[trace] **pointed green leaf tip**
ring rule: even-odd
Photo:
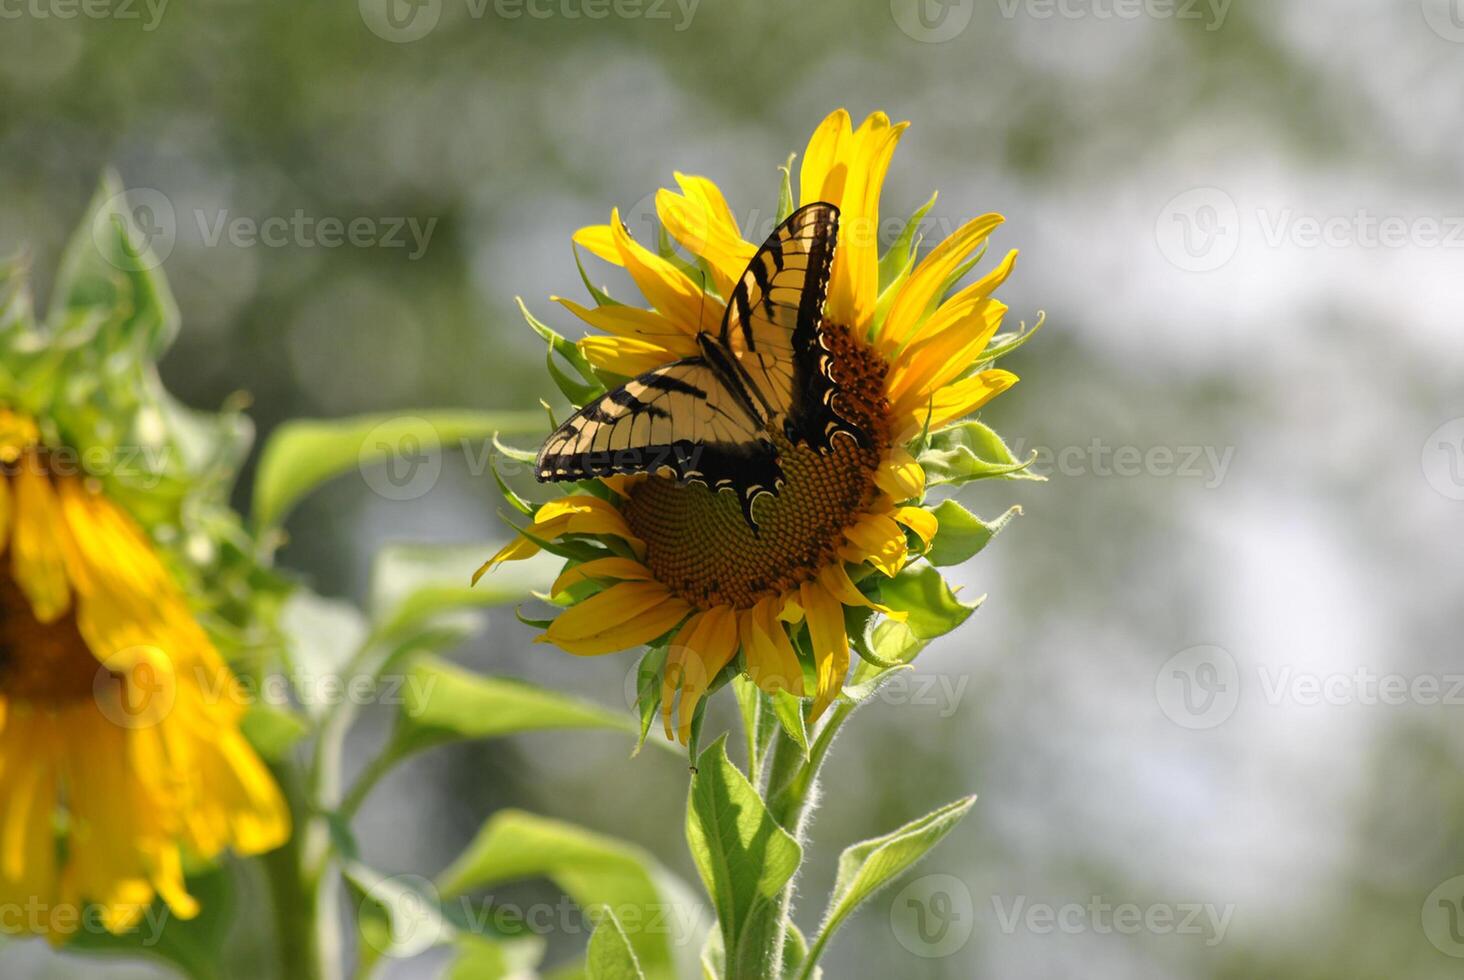
[[[1044,478],[1026,472],[1036,455],[1024,462],[1017,460],[999,436],[990,428],[977,421],[969,421],[930,434],[928,445],[919,455],[918,461],[926,473],[927,486],[960,485],[979,479],[1002,477],[1013,479],[1043,480]]]
[[[954,829],[975,803],[976,797],[970,796],[945,806],[888,834],[853,845],[845,850],[840,857],[835,884],[822,928],[801,976],[808,976],[812,966],[833,934],[855,909],[919,860]]]
[[[727,759],[725,734],[700,754],[692,781],[686,826],[687,839],[696,865],[714,905],[722,935],[728,978],[758,976],[776,926],[780,895],[802,862],[802,849],[796,840],[776,822],[747,778]]]

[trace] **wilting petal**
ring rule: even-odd
[[[817,681],[815,697],[809,716],[810,723],[816,720],[837,697],[849,669],[850,655],[848,639],[845,629],[842,604],[816,582],[804,582],[800,587],[800,599],[806,615],[810,644],[814,655]]]

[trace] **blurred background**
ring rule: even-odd
[[[650,195],[679,169],[717,179],[752,238],[773,216],[780,165],[834,106],[911,120],[884,193],[884,215],[902,218],[940,188],[925,231],[936,239],[986,209],[1008,216],[993,246],[1023,250],[1005,299],[1014,322],[1047,312],[1048,326],[1006,365],[1024,380],[983,414],[1050,482],[973,484],[960,499],[987,518],[1020,503],[1027,513],[957,576],[987,603],[971,622],[924,654],[910,683],[866,707],[834,750],[799,914],[813,928],[840,849],[972,791],[981,801],[938,852],[859,913],[825,958],[828,977],[1041,978],[1450,977],[1464,962],[1464,686],[1459,599],[1464,590],[1464,114],[1464,7],[1454,0],[875,0],[858,8],[832,1],[624,0],[608,9],[580,0],[206,0],[0,2],[0,251],[31,250],[40,297],[104,166],[172,217],[165,267],[185,328],[161,370],[175,394],[201,408],[247,390],[262,434],[289,418],[426,407],[521,408],[556,396],[513,297],[571,337],[581,331],[547,296],[583,296],[568,236],[619,207],[644,241]],[[383,782],[362,816],[364,855],[385,871],[437,872],[497,807],[518,806],[639,841],[690,883],[696,877],[681,840],[686,771],[676,756],[568,733],[437,750]],[[501,542],[493,484],[472,452],[452,456],[432,493],[413,501],[383,500],[360,478],[338,480],[294,514],[282,562],[329,596],[361,599],[372,553],[392,541]],[[621,706],[633,654],[582,661],[540,645],[506,612],[459,659]],[[153,967],[64,958],[33,941],[0,949],[5,978],[154,977]],[[392,977],[434,976],[440,959],[394,963]],[[583,936],[551,938],[551,959],[572,957]],[[327,217],[360,230],[332,248]],[[528,885],[518,901],[555,901],[548,886]],[[362,759],[381,735],[368,725],[353,753]]]

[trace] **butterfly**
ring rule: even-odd
[[[838,236],[839,209],[821,201],[794,211],[768,237],[732,290],[716,336],[704,331],[696,335],[699,354],[647,371],[578,410],[548,438],[536,460],[536,476],[540,482],[575,480],[614,474],[667,473],[683,483],[701,483],[718,492],[729,488],[738,494],[744,517],[755,528],[751,507],[759,494],[776,494],[783,481],[772,434],[781,431],[788,441],[828,451],[835,433],[844,432],[864,446],[868,438],[833,408],[837,391],[820,325]]]

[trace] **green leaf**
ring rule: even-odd
[[[282,707],[261,703],[250,704],[241,721],[241,730],[253,747],[265,758],[273,762],[285,761],[294,747],[310,730],[309,724],[297,714]]]
[[[1038,318],[1031,329],[1022,329],[1014,333],[999,335],[993,338],[991,344],[984,350],[980,356],[979,362],[984,364],[992,362],[1011,353],[1026,343],[1045,323],[1046,317],[1045,313],[1039,313]]]
[[[505,564],[472,585],[472,575],[498,547],[490,544],[474,545],[395,545],[382,548],[373,562],[370,605],[374,633],[379,637],[399,638],[435,622],[445,614],[500,606],[524,600],[535,590],[546,590],[555,578],[557,562],[545,555]]]
[[[452,943],[459,937],[459,931],[445,913],[440,892],[430,880],[414,875],[387,876],[356,861],[345,861],[342,872],[353,900],[360,943],[361,976],[369,975],[369,967],[383,956],[394,959],[410,958],[437,946]]]
[[[1045,479],[1026,472],[1036,455],[1024,462],[1017,461],[998,434],[978,421],[969,421],[930,434],[928,447],[917,458],[925,472],[927,486],[960,485],[979,479],[998,477],[1038,480]]]
[[[636,725],[622,714],[516,680],[476,674],[434,657],[420,657],[412,663],[401,688],[402,704],[389,750],[397,759],[440,744],[471,739],[484,739],[528,732],[567,729],[598,729],[636,734]]]
[[[594,285],[589,278],[584,268],[578,245],[572,244],[572,249],[579,274],[584,284],[597,306],[614,306],[623,305],[603,289]]]
[[[645,743],[660,706],[662,693],[661,672],[669,653],[668,646],[651,647],[642,658],[637,667],[637,691],[638,737],[633,755],[638,755]]]
[[[324,598],[304,588],[297,588],[290,595],[281,611],[279,625],[285,639],[288,661],[297,677],[312,684],[312,690],[298,690],[307,714],[316,720],[324,716],[330,706],[311,696],[314,681],[326,677],[343,676],[364,644],[369,632],[361,613],[351,603]]]
[[[532,315],[521,297],[516,297],[516,301],[523,316],[531,328],[548,343],[552,354],[558,354],[572,367],[591,388],[603,390],[590,362],[574,343],[570,341]]]
[[[645,980],[628,937],[613,911],[607,910],[598,923],[589,941],[586,959],[586,980]]]
[[[776,929],[780,895],[802,862],[802,849],[796,840],[774,820],[751,782],[727,759],[725,734],[700,755],[692,781],[686,826],[687,839],[698,870],[716,910],[726,958],[727,977],[755,976],[766,964],[760,962]]]
[[[886,605],[909,614],[906,624],[913,635],[922,640],[929,640],[949,633],[967,620],[979,605],[981,600],[969,604],[961,602],[950,589],[936,568],[924,564],[908,567],[896,576],[881,583],[881,598]]]
[[[1000,517],[989,523],[983,521],[954,500],[944,500],[933,511],[938,521],[938,531],[925,557],[933,566],[957,566],[981,551],[1013,518],[1022,514],[1021,506],[1012,507]]]
[[[914,670],[911,664],[897,664],[883,669],[871,664],[864,670],[859,671],[842,690],[843,697],[852,702],[864,702],[874,696],[883,685],[898,674]]]
[[[783,731],[801,750],[805,762],[809,757],[810,750],[803,710],[804,702],[786,690],[780,690],[769,696],[775,715]]]
[[[571,825],[512,809],[495,813],[464,852],[439,878],[440,893],[450,898],[478,889],[527,878],[546,877],[593,917],[612,909],[620,922],[647,980],[674,980],[678,975],[674,953],[693,947],[698,906],[687,890],[640,847]]]
[[[280,524],[301,498],[332,478],[357,469],[375,486],[389,490],[393,499],[408,499],[426,493],[432,484],[436,456],[445,447],[455,447],[467,440],[485,439],[497,433],[538,433],[544,428],[538,412],[417,411],[412,413],[376,414],[337,420],[300,420],[288,422],[277,428],[264,447],[254,485],[253,520],[260,531]],[[378,473],[374,468],[383,464],[389,469]]]
[[[489,937],[475,934],[460,933],[455,944],[457,955],[445,975],[445,980],[522,980],[537,975],[536,970],[544,955],[545,942],[541,937],[530,935],[508,938]]]
[[[833,893],[812,956],[816,959],[830,938],[853,911],[881,888],[917,862],[952,830],[973,806],[976,798],[971,796],[947,805],[886,835],[853,845],[841,853]]]
[[[189,875],[187,882],[188,891],[200,902],[201,912],[195,919],[184,920],[172,915],[159,899],[149,905],[138,925],[130,932],[114,935],[99,928],[80,928],[68,938],[66,948],[79,953],[140,957],[175,967],[183,976],[197,980],[221,980],[230,975],[221,965],[228,952],[230,931],[238,910],[236,875],[240,873],[224,865],[198,875]],[[96,915],[95,908],[88,906],[87,915]]]
[[[160,270],[163,258],[150,247],[156,232],[160,244],[171,242],[177,231],[172,204],[156,190],[125,191],[119,176],[111,170],[104,174],[84,218],[67,245],[58,270],[47,319],[54,340],[66,342],[71,329],[84,324],[83,333],[95,329],[108,335],[89,342],[108,351],[127,352],[137,361],[154,360],[169,347],[178,329],[178,310]],[[138,225],[138,217],[144,217],[155,226],[145,230]]]
[[[782,175],[780,185],[776,218],[776,224],[780,224],[790,216],[794,209],[794,197],[791,187],[791,169],[795,154],[790,154],[785,164],[778,168]]]
[[[931,198],[913,213],[904,225],[897,239],[879,260],[879,279],[881,294],[902,283],[910,268],[918,245],[916,235],[923,220],[936,203],[937,194],[933,193]]]

